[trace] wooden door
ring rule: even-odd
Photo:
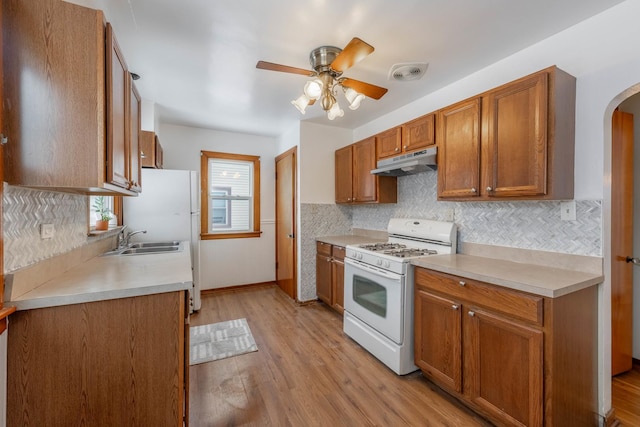
[[[439,148],[438,157],[438,199],[479,196],[480,192],[480,141],[481,135],[480,130],[480,115],[481,109],[480,98],[469,99],[439,111],[437,125],[438,132],[437,139]]]
[[[402,134],[401,127],[396,127],[380,133],[376,136],[377,154],[376,153],[377,159],[380,159],[393,156],[401,153],[402,149]]]
[[[138,192],[142,191],[141,172],[140,141],[141,111],[141,98],[135,86],[131,77],[129,75],[130,89],[130,138],[129,151],[128,155],[130,168],[129,173],[131,184],[131,190]]]
[[[523,196],[544,195],[547,191],[547,134],[548,72],[543,72],[491,92],[487,96],[487,161],[486,174],[481,191],[489,196]]]
[[[428,147],[435,144],[435,114],[429,114],[406,123],[402,127],[402,148],[404,152],[409,152]]]
[[[336,150],[335,155],[335,195],[336,203],[351,203],[353,196],[353,146],[349,144],[349,146]]]
[[[276,276],[276,283],[285,293],[293,299],[297,299],[296,254],[296,180],[297,148],[295,147],[276,157]]]
[[[435,295],[418,288],[415,295],[414,320],[415,333],[414,356],[415,364],[432,380],[458,392],[462,392],[462,365],[461,304],[453,300]]]
[[[543,418],[543,332],[493,314],[465,307],[464,314],[464,371],[465,391],[474,403],[497,419],[502,419],[507,425],[526,426],[542,426]]]
[[[634,157],[633,152],[634,137],[633,132],[633,115],[616,110],[613,115],[612,122],[612,177],[611,194],[612,200],[611,247],[611,323],[612,345],[611,349],[612,369],[612,376],[632,369],[632,356],[633,286],[633,264],[626,262],[627,257],[634,257],[633,250],[633,201],[634,197],[633,178]]]
[[[373,202],[377,200],[377,176],[371,174],[370,171],[376,168],[376,137],[370,137],[353,145],[353,202]]]
[[[129,152],[128,118],[129,102],[129,89],[128,84],[130,76],[128,72],[127,66],[116,39],[111,25],[107,22],[106,31],[107,50],[106,54],[107,106],[107,182],[125,188],[129,188],[130,184],[128,151]]]

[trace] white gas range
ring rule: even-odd
[[[346,247],[344,289],[344,332],[361,345],[399,375],[407,374],[418,369],[413,362],[413,268],[409,261],[419,257],[456,253],[457,229],[455,223],[420,219],[392,218],[387,229],[389,237],[388,242],[362,245],[350,245]]]

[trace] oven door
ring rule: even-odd
[[[404,275],[383,270],[345,257],[344,292],[344,309],[368,325],[399,345],[403,344],[404,310],[403,306],[405,279]]]

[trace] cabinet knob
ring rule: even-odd
[[[493,191],[493,188],[490,186],[489,185],[486,189],[487,192],[489,192]]]
[[[477,191],[475,187],[474,187],[472,188],[471,188],[470,192],[472,193],[476,193]]]
[[[393,150],[397,152],[398,150],[399,152],[399,148],[397,147]]]
[[[471,311],[469,311],[468,314],[470,317],[474,317],[475,316],[475,312]]]
[[[457,310],[458,310],[459,306],[457,305],[452,305],[452,307],[451,307],[454,311]]]
[[[459,281],[459,285],[461,286],[465,286],[466,284],[466,282],[464,281]]]
[[[0,134],[0,144],[2,145],[6,145],[8,142],[8,137],[3,134]]]
[[[402,147],[404,148],[402,149],[407,150],[408,146],[406,145]]]

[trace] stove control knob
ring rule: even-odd
[[[383,262],[381,259],[378,259],[377,261],[377,265],[380,266],[382,266]]]
[[[390,267],[390,261],[385,261],[385,267],[388,268]]]
[[[358,254],[358,259],[361,260],[362,260],[363,256],[362,254]]]

